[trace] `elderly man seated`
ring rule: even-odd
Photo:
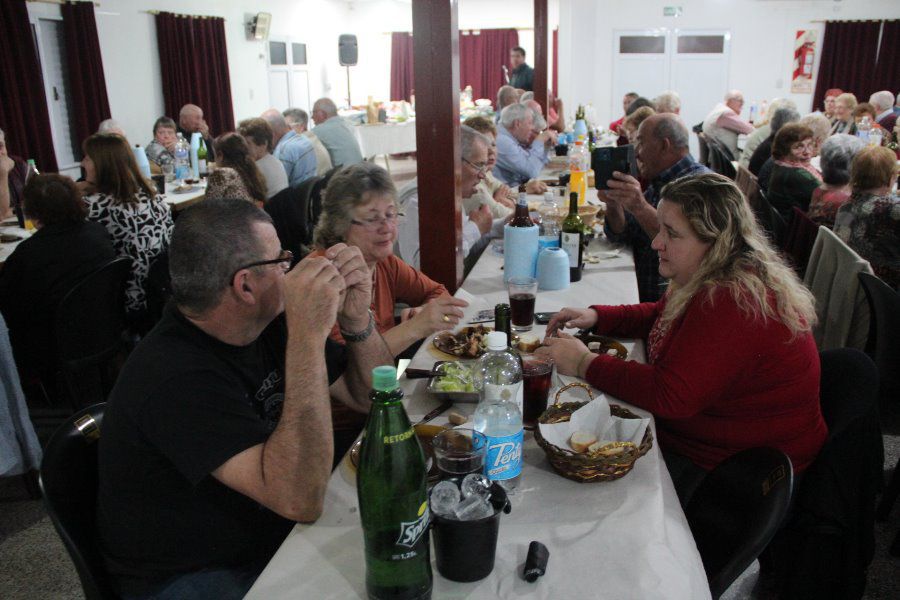
[[[703,122],[702,131],[706,135],[717,140],[731,152],[733,159],[737,160],[740,156],[740,151],[737,144],[738,134],[751,134],[755,129],[749,122],[742,120],[740,116],[744,100],[742,92],[735,90],[727,92],[723,103],[718,104],[706,117]]]
[[[629,245],[633,250],[640,302],[655,302],[663,296],[668,282],[659,274],[659,255],[650,245],[659,230],[656,210],[661,197],[661,190],[667,184],[681,177],[711,172],[690,156],[688,130],[678,116],[666,113],[649,116],[638,128],[635,145],[635,155],[642,179],[650,183],[642,193],[640,182],[629,174],[614,172],[614,178],[608,181],[609,191],[598,191],[598,197],[607,203],[605,233],[610,241]]]
[[[877,124],[884,128],[889,135],[897,121],[897,113],[894,106],[895,100],[893,92],[882,90],[870,95],[869,102],[875,109],[877,113],[876,118]]]
[[[264,112],[261,116],[272,128],[274,148],[272,155],[281,161],[287,174],[289,187],[296,187],[308,179],[316,175],[317,164],[314,149],[310,141],[293,130],[280,112],[273,108]]]
[[[541,130],[539,126],[545,124],[544,120],[525,104],[517,103],[506,107],[501,114],[497,138],[497,162],[493,171],[496,178],[510,186],[517,186],[537,176],[549,159],[547,144],[555,140],[555,133]]]
[[[460,183],[463,200],[476,194],[478,184],[485,178],[491,141],[487,136],[463,124],[460,131],[461,155],[462,162]],[[474,260],[493,237],[502,237],[506,218],[493,219],[490,209],[486,204],[466,214],[462,210],[463,254],[467,259]],[[401,193],[401,209],[404,217],[398,224],[397,249],[402,260],[418,270],[420,266],[419,201],[417,192],[407,195]]]
[[[241,200],[208,200],[185,212],[179,219],[170,244],[170,265],[174,300],[160,322],[129,356],[107,405],[99,448],[98,530],[101,549],[116,591],[125,598],[242,598],[296,521],[310,523],[320,517],[332,463],[332,436],[329,395],[365,412],[372,368],[393,362],[371,316],[372,278],[359,249],[340,244],[327,249],[324,256],[306,258],[293,268],[265,211]],[[344,347],[328,339],[336,321],[348,343]]]
[[[328,172],[332,167],[332,162],[328,151],[316,135],[308,129],[308,125],[309,117],[306,111],[298,108],[288,108],[282,113],[289,126],[297,133],[307,138],[313,146],[316,158],[316,174],[321,176]]]
[[[183,136],[189,143],[194,132],[199,132],[204,140],[208,155],[208,162],[215,162],[215,154],[213,144],[213,138],[210,132],[208,125],[204,119],[204,115],[203,111],[199,106],[192,104],[186,104],[181,109],[179,113],[179,120],[177,132],[182,133]]]
[[[516,88],[509,85],[504,85],[499,88],[497,95],[497,103],[495,115],[495,122],[498,123],[503,109],[510,105],[518,102],[518,94]]]
[[[314,132],[328,151],[333,166],[349,166],[363,161],[362,153],[351,125],[338,116],[336,104],[330,98],[320,98],[313,105],[312,116],[315,123]]]

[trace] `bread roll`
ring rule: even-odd
[[[570,445],[575,452],[580,453],[586,452],[591,445],[597,442],[596,436],[590,433],[582,431],[576,431],[571,436],[569,441]]]

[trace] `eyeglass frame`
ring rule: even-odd
[[[286,266],[281,269],[286,273],[290,271],[294,256],[291,250],[282,249],[278,258],[254,262],[241,266],[234,271],[229,279],[229,282],[233,281],[235,275],[237,275],[241,270],[274,264],[286,263]]]
[[[392,226],[396,225],[400,214],[396,212],[389,216],[387,215],[379,216],[369,220],[350,219],[350,223],[364,228],[369,231],[374,231],[386,224]]]
[[[486,174],[488,167],[486,163],[480,167],[471,161],[463,157],[462,161],[470,166],[475,169],[478,175],[482,175]]]

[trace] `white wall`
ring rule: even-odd
[[[621,115],[612,113],[613,99],[610,94],[613,53],[613,32],[620,29],[687,28],[729,29],[731,33],[730,87],[742,90],[747,101],[746,111],[751,101],[787,96],[793,99],[802,112],[811,110],[812,94],[790,94],[793,53],[795,30],[816,29],[820,31],[816,63],[821,55],[823,24],[812,21],[863,19],[895,19],[900,17],[900,2],[893,0],[719,0],[641,0],[638,10],[635,0],[561,0],[559,17],[560,95],[570,107],[580,103],[593,103],[601,122],[609,122]],[[663,7],[669,5],[683,6],[683,16],[676,18],[663,16]],[[665,89],[636,91],[651,98]],[[709,109],[722,98],[709,98]]]

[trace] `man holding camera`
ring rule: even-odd
[[[652,240],[658,232],[656,208],[660,200],[660,192],[665,185],[683,176],[711,172],[707,168],[695,161],[689,151],[689,132],[679,117],[673,114],[657,114],[646,119],[639,128],[635,148],[635,156],[641,176],[650,183],[642,193],[639,181],[627,173],[613,172],[613,179],[608,180],[609,190],[598,190],[598,197],[606,203],[605,233],[610,241],[630,245],[633,251],[640,298],[640,302],[650,302],[661,299],[668,283],[660,276],[658,255],[651,247]]]

